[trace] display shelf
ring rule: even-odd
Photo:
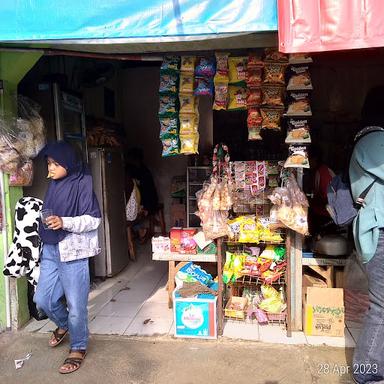
[[[162,253],[153,253],[152,256],[152,260],[163,261],[183,261],[204,262],[217,262],[217,255],[215,254],[183,254],[172,252],[166,252]]]
[[[211,167],[203,166],[197,166],[195,167],[188,167],[187,170],[187,227],[200,227],[200,220],[196,215],[194,219],[193,217],[196,210],[197,212],[197,205],[196,192],[201,189],[205,181],[209,179],[212,169]]]
[[[302,258],[302,265],[305,266],[345,266],[347,261],[345,258],[341,259],[335,258],[319,258],[315,257],[317,258]]]

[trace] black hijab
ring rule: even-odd
[[[57,180],[51,180],[46,193],[42,209],[52,209],[54,215],[61,217],[73,217],[85,215],[100,218],[101,216],[99,205],[95,195],[93,191],[92,178],[88,170],[79,159],[73,147],[69,144],[63,141],[48,144],[42,149],[41,154],[46,158],[50,157],[66,169],[67,174],[64,178]],[[56,244],[65,238],[68,232],[62,229],[56,231],[47,229],[40,225],[39,228],[39,233],[43,243],[52,244]]]

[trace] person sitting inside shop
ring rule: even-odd
[[[141,243],[143,243],[152,235],[149,229],[143,225],[147,218],[156,214],[159,206],[158,195],[152,175],[150,171],[144,162],[143,150],[139,148],[131,148],[126,154],[126,192],[127,200],[133,187],[133,180],[140,193],[141,202],[141,206],[134,224],[134,229],[138,234]]]
[[[328,204],[327,195],[328,186],[335,174],[323,161],[321,150],[317,147],[313,146],[309,153],[309,160],[311,169],[310,178],[310,186],[312,194],[312,198],[310,200],[309,219],[310,229],[310,233],[314,235],[322,234],[327,228],[332,226],[332,220],[326,208],[327,204]]]

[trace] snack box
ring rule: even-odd
[[[217,339],[217,297],[210,294],[200,294],[195,297],[187,298],[183,298],[179,295],[178,291],[174,291],[173,296],[174,320],[174,337],[192,338],[213,339]]]
[[[225,316],[238,319],[245,320],[247,307],[248,303],[248,299],[243,297],[232,296],[228,301],[226,306],[224,310]]]
[[[152,252],[157,254],[158,253],[165,253],[170,252],[170,238],[168,237],[164,237],[160,236],[158,237],[153,237],[152,240]]]
[[[186,254],[197,254],[197,246],[195,241],[193,237],[196,233],[196,229],[182,228],[173,228],[170,230],[171,248],[171,252],[181,253]]]

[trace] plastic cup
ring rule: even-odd
[[[52,209],[43,209],[42,211],[41,209],[40,215],[41,221],[45,229],[50,229],[47,223],[47,218],[54,215]]]

